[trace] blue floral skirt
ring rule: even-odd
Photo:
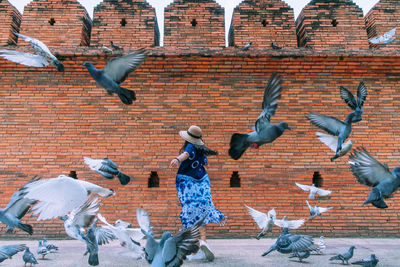
[[[181,174],[177,174],[176,179],[176,187],[182,208],[182,212],[180,213],[180,217],[182,224],[182,228],[188,228],[192,226],[202,218],[208,214],[203,223],[203,225],[210,223],[218,223],[221,225],[225,224],[224,214],[216,209],[212,201],[210,181],[207,173],[202,179],[196,179],[186,175]]]

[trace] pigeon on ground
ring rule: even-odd
[[[327,116],[315,113],[306,114],[306,118],[310,120],[311,123],[323,130],[334,136],[338,136],[338,140],[337,144],[336,151],[334,158],[340,157],[342,149],[342,146],[344,142],[350,135],[352,128],[351,129],[352,120],[355,115],[353,111],[347,117],[344,122],[343,122],[336,118],[331,116]]]
[[[300,184],[296,182],[294,183],[303,190],[306,191],[310,191],[309,197],[307,198],[314,199],[315,199],[315,194],[322,195],[320,196],[325,196],[331,194],[331,191],[329,190],[324,190],[317,187],[316,188],[314,184],[311,186]]]
[[[348,261],[350,259],[353,257],[353,253],[355,248],[355,246],[351,246],[348,251],[342,254],[339,254],[330,258],[330,261],[335,260],[341,260],[343,265],[346,261],[346,264],[349,264]]]
[[[320,132],[316,132],[316,134],[321,142],[325,144],[327,146],[335,153],[338,145],[338,137],[333,135],[325,134]],[[348,140],[348,141],[342,144],[342,148],[339,152],[339,153],[334,155],[330,160],[332,162],[336,159],[343,156],[349,152],[352,148],[354,141],[352,140]]]
[[[361,184],[373,187],[369,194],[367,199],[364,203],[363,206],[370,203],[375,207],[383,209],[388,207],[384,200],[385,199],[391,197],[394,192],[400,187],[400,167],[395,167],[390,173],[388,166],[384,163],[380,163],[363,148],[362,147],[357,149],[350,155],[349,160],[350,168],[353,174]]]
[[[306,201],[307,205],[310,210],[310,215],[308,219],[309,220],[315,217],[320,216],[321,216],[321,214],[333,208],[334,207],[329,207],[325,208],[317,206],[312,207],[306,199]]]
[[[396,27],[383,34],[383,36],[377,36],[369,39],[369,42],[373,44],[387,44],[391,43],[395,40],[396,28]]]
[[[72,178],[64,175],[61,175],[55,178],[39,180],[26,184],[24,187],[25,198],[40,201],[32,208],[33,212],[33,216],[39,214],[37,221],[51,219],[65,215],[86,202],[89,198],[91,194],[97,194],[103,197],[107,197],[115,195],[115,192],[111,189],[104,188],[89,182]]]
[[[290,257],[289,255],[289,258],[293,258],[297,257],[298,258],[300,262],[304,262],[302,260],[307,258],[311,255],[310,251],[306,251],[304,252],[297,252],[293,253]]]
[[[24,265],[25,267],[28,262],[30,265],[30,267],[33,265],[31,264],[38,264],[38,263],[35,257],[34,258],[34,254],[30,252],[29,247],[26,247],[25,251],[22,258],[23,258],[24,263],[25,263]]]
[[[287,216],[284,216],[282,220],[276,219],[274,220],[274,224],[282,228],[286,228],[289,230],[291,230],[296,229],[300,227],[304,224],[305,220],[304,219],[294,220],[287,220]]]
[[[318,248],[317,253],[320,254],[324,254],[326,250],[326,246],[324,236],[320,236],[318,243]]]
[[[242,51],[246,51],[249,50],[249,49],[253,43],[254,42],[249,42],[249,43],[245,45],[242,49]]]
[[[279,46],[273,42],[272,41],[271,46],[274,50],[279,50],[283,48]]]
[[[34,50],[36,54],[25,53],[12,50],[0,50],[0,56],[8,60],[21,64],[28,66],[37,67],[45,67],[50,64],[56,67],[59,72],[64,72],[64,68],[63,64],[59,62],[57,58],[52,54],[46,45],[42,42],[34,38],[17,33],[14,34],[30,43]]]
[[[43,246],[45,246],[50,252],[57,251],[58,251],[58,247],[52,244],[48,243],[46,238],[43,238],[42,240]]]
[[[271,232],[276,218],[276,213],[274,209],[268,211],[268,214],[258,211],[246,205],[245,205],[248,210],[249,213],[262,231],[257,235],[256,239],[258,240],[265,235],[266,232]]]
[[[379,261],[376,257],[375,254],[371,254],[370,258],[366,259],[362,259],[362,260],[351,263],[354,265],[360,265],[364,267],[375,267]]]
[[[318,247],[314,244],[312,236],[304,235],[291,234],[288,232],[288,228],[283,228],[282,232],[276,241],[267,251],[262,254],[262,256],[266,256],[271,252],[275,250],[283,254],[296,253],[300,252],[315,251]]]
[[[88,229],[87,233],[84,240],[86,241],[87,248],[87,252],[89,253],[88,263],[92,266],[96,266],[99,265],[98,254],[98,243],[96,237],[95,231],[95,227],[97,223],[97,218],[95,218],[93,223],[92,224]]]
[[[341,97],[347,104],[350,108],[354,110],[355,115],[352,120],[352,124],[358,122],[362,120],[363,109],[363,105],[366,99],[367,95],[367,89],[364,83],[361,81],[359,84],[357,91],[357,101],[355,98],[353,94],[347,89],[342,86],[340,88],[340,93]]]
[[[21,251],[25,250],[26,246],[25,244],[21,244],[17,245],[9,245],[1,246],[0,249],[0,263],[7,259],[11,259],[11,257]]]
[[[112,49],[108,48],[109,47],[102,45],[104,46],[101,46],[102,51],[105,53],[111,53],[114,51]]]
[[[83,64],[97,83],[99,85],[102,87],[111,95],[114,93],[118,94],[118,95],[123,103],[128,105],[132,104],[134,100],[136,100],[135,92],[131,90],[121,87],[120,85],[127,77],[130,73],[137,69],[142,62],[146,59],[147,54],[145,49],[140,49],[136,51],[129,54],[111,59],[102,70],[97,69],[92,63],[88,62],[84,62]]]
[[[42,256],[42,259],[44,259],[46,255],[50,253],[50,251],[46,248],[47,247],[43,245],[41,240],[39,241],[38,242],[37,254]]]
[[[123,50],[123,47],[116,44],[112,41],[110,41],[111,47],[115,50]]]
[[[128,184],[130,180],[130,177],[119,171],[119,170],[116,164],[112,161],[107,158],[101,159],[92,159],[88,157],[84,157],[84,160],[88,167],[92,170],[100,174],[104,177],[108,179],[113,179],[115,175],[116,176],[117,176],[121,184],[124,185]]]
[[[282,79],[277,73],[273,73],[268,83],[265,88],[262,106],[263,111],[262,111],[257,120],[255,126],[254,131],[248,134],[234,133],[231,138],[230,145],[229,154],[234,160],[238,160],[247,149],[250,146],[257,149],[263,144],[270,143],[282,135],[286,128],[290,130],[290,128],[286,122],[280,122],[279,124],[275,125],[270,122],[270,118],[274,115],[278,104],[277,100],[281,98],[281,87]]]
[[[199,229],[202,225],[204,220],[208,215],[205,216],[194,225],[186,230],[174,236],[169,232],[164,232],[159,243],[155,240],[151,230],[149,216],[146,210],[139,208],[137,211],[137,217],[139,225],[146,236],[147,240],[145,249],[146,255],[146,260],[150,263],[152,267],[181,266],[186,258],[186,256],[192,253],[196,253],[199,249],[198,241],[200,237]]]

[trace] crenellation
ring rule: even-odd
[[[20,25],[22,16],[18,10],[11,4],[10,4],[8,0],[2,0],[0,3],[0,21],[1,19],[0,28],[0,46],[11,45],[15,45],[17,41],[17,37],[12,32],[19,32]]]

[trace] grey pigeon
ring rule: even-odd
[[[353,111],[347,117],[344,122],[343,122],[336,118],[331,116],[327,116],[315,113],[306,114],[306,118],[310,120],[311,123],[323,130],[324,130],[333,136],[338,136],[337,146],[336,151],[334,158],[340,156],[342,148],[344,142],[350,135],[352,128],[351,129],[352,120],[355,115]]]
[[[16,33],[14,34],[30,43],[34,50],[36,54],[25,53],[12,50],[0,50],[0,56],[8,60],[21,64],[28,66],[37,67],[45,67],[50,64],[56,67],[59,72],[64,72],[64,68],[63,64],[59,62],[57,58],[52,54],[46,45],[42,42],[34,38]]]
[[[0,263],[7,259],[11,259],[11,257],[21,251],[25,250],[26,246],[25,244],[21,244],[17,245],[9,245],[1,246],[0,249]]]
[[[314,184],[312,184],[312,186],[300,184],[296,182],[294,183],[303,190],[305,191],[309,191],[310,192],[308,198],[313,199],[315,199],[315,194],[321,195],[324,196],[331,194],[331,191],[329,190],[324,190],[317,187],[316,188]]]
[[[373,44],[387,44],[392,43],[395,39],[395,37],[394,37],[396,33],[396,27],[392,29],[385,33],[381,36],[377,36],[369,39],[369,42]]]
[[[85,237],[85,241],[87,246],[87,252],[89,252],[89,256],[88,261],[89,265],[94,266],[95,266],[99,265],[98,254],[98,243],[96,239],[95,231],[95,227],[97,223],[97,218],[95,218],[93,223],[92,224],[88,229],[87,233]]]
[[[383,209],[388,207],[384,200],[385,199],[391,197],[394,192],[400,187],[400,167],[394,167],[391,173],[387,165],[379,162],[373,157],[362,147],[356,150],[350,155],[349,160],[350,168],[353,174],[361,184],[373,187],[369,194],[367,199],[364,203],[363,206],[370,203],[375,207]]]
[[[38,264],[38,263],[35,257],[34,258],[34,254],[30,252],[29,247],[26,247],[25,251],[22,258],[23,258],[24,263],[25,263],[24,265],[25,267],[28,262],[30,265],[30,267],[33,265],[31,264]]]
[[[376,257],[375,254],[371,254],[370,258],[366,259],[362,259],[362,260],[351,263],[354,265],[360,265],[364,267],[375,267],[379,261]]]
[[[238,160],[250,146],[257,149],[263,144],[270,143],[282,135],[286,128],[290,130],[290,128],[286,122],[281,122],[276,125],[271,123],[270,120],[275,113],[278,104],[277,100],[281,98],[281,87],[282,79],[277,73],[273,73],[264,91],[264,96],[262,104],[262,108],[263,110],[256,121],[254,131],[248,134],[234,133],[231,138],[230,145],[229,154],[234,160]]]
[[[123,50],[123,47],[116,44],[112,41],[110,41],[111,47],[115,50]]]
[[[106,46],[102,45],[101,48],[103,52],[107,53],[111,53],[114,51]]]
[[[348,251],[342,254],[337,254],[339,255],[334,256],[329,259],[330,261],[335,260],[341,260],[342,262],[342,264],[349,264],[348,261],[350,259],[353,257],[353,253],[355,248],[355,246],[351,246]]]
[[[288,228],[283,228],[281,234],[276,241],[267,251],[262,254],[262,256],[266,256],[271,252],[276,250],[281,253],[284,254],[296,253],[301,252],[314,251],[319,248],[315,245],[312,237],[307,235],[303,235],[291,234],[288,232]]]
[[[44,259],[46,255],[50,253],[50,251],[46,248],[47,247],[43,245],[41,239],[38,243],[37,254],[42,256],[42,259]]]
[[[48,243],[46,238],[43,238],[42,240],[43,246],[45,246],[51,253],[53,249],[53,251],[58,251],[58,247],[53,244]]]
[[[271,46],[274,50],[279,50],[283,48],[279,46],[273,42],[272,41]]]
[[[297,252],[293,253],[290,257],[289,255],[289,258],[293,258],[297,257],[298,258],[300,262],[304,262],[302,260],[307,258],[311,255],[310,251],[306,251],[304,252]]]
[[[249,49],[253,43],[254,42],[250,42],[248,43],[240,50],[245,51],[249,50]]]
[[[266,232],[271,232],[274,225],[274,222],[276,218],[276,214],[275,209],[269,210],[267,215],[264,213],[254,209],[246,205],[245,205],[249,213],[262,231],[257,235],[256,239],[259,240],[263,235],[264,237]]]
[[[107,158],[101,159],[92,159],[84,156],[84,160],[88,167],[94,171],[95,171],[100,174],[104,177],[108,179],[113,179],[115,175],[116,176],[117,176],[121,184],[124,185],[128,184],[130,180],[130,177],[121,172],[120,171],[115,163]]]
[[[306,201],[307,205],[310,211],[310,215],[308,219],[309,220],[315,217],[320,216],[321,216],[322,213],[327,211],[333,208],[331,207],[324,208],[322,207],[316,206],[312,207],[306,199]]]
[[[354,123],[358,122],[362,120],[363,109],[363,105],[366,99],[367,95],[367,89],[364,83],[360,81],[357,91],[357,101],[354,96],[349,90],[342,86],[340,88],[340,93],[341,97],[347,104],[350,108],[354,110],[355,115],[352,119],[352,123]]]
[[[130,73],[137,69],[142,62],[146,59],[146,53],[145,49],[140,49],[136,51],[129,54],[111,59],[102,70],[97,69],[92,63],[88,62],[83,63],[83,66],[85,66],[98,85],[102,87],[111,95],[114,93],[118,94],[118,95],[123,103],[128,105],[132,104],[134,100],[136,100],[135,92],[131,90],[121,87],[120,85],[127,77]]]
[[[200,219],[196,224],[184,231],[174,236],[169,232],[164,232],[159,243],[155,240],[151,230],[148,214],[145,210],[140,208],[141,209],[137,209],[137,218],[140,226],[147,239],[146,248],[145,246],[146,260],[154,267],[181,266],[186,256],[192,253],[195,253],[199,250],[198,241],[200,237],[199,230],[203,223],[203,222],[207,215]]]
[[[322,133],[320,132],[316,132],[316,134],[321,142],[325,144],[327,146],[335,153],[338,145],[338,137],[327,134]],[[348,140],[347,142],[342,144],[342,147],[338,154],[334,153],[336,154],[329,160],[332,162],[336,159],[345,155],[352,149],[354,141],[352,140]]]

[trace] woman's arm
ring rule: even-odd
[[[172,160],[170,163],[169,167],[171,168],[178,167],[181,162],[185,160],[189,157],[189,153],[185,151],[186,152],[184,152],[177,157],[173,159]]]

